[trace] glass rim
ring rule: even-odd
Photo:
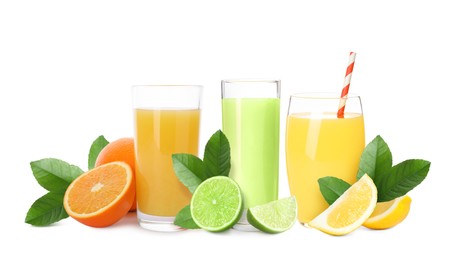
[[[295,93],[290,95],[290,99],[294,98],[299,99],[307,99],[328,100],[332,100],[341,99],[341,93],[337,92],[302,92],[298,93]],[[348,99],[352,99],[357,98],[355,99],[360,99],[360,95],[353,93],[348,93],[347,98]]]
[[[281,81],[282,80],[270,79],[241,79],[237,78],[239,79],[230,79],[222,80],[222,84],[225,83],[275,83],[279,84]]]

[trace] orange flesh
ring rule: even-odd
[[[127,183],[127,173],[124,167],[116,165],[110,165],[105,168],[100,167],[93,173],[83,176],[74,185],[71,190],[70,195],[68,198],[68,205],[70,205],[70,209],[77,214],[88,214],[99,211],[101,209],[107,206],[118,197],[123,190]]]

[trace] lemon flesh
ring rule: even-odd
[[[362,225],[372,214],[375,208],[377,200],[377,189],[371,178],[367,174],[362,177],[354,184],[331,205],[323,212],[307,224],[309,226],[331,235],[344,235],[353,231]]]

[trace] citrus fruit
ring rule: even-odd
[[[318,229],[328,234],[335,235],[346,235],[362,225],[371,215],[376,205],[377,199],[377,189],[371,178],[366,174],[362,177],[347,190],[331,205],[323,212],[307,224],[309,226]]]
[[[190,207],[193,220],[202,229],[213,232],[217,232],[226,230],[232,227],[241,217],[243,210],[243,198],[239,187],[235,181],[228,177],[222,176],[216,176],[203,181],[196,189],[192,197]]]
[[[110,143],[103,148],[97,157],[95,165],[96,167],[104,164],[117,161],[121,161],[127,163],[131,168],[134,174],[135,170],[135,165],[134,142],[134,138],[120,138]],[[136,211],[136,199],[135,199],[131,208],[130,211]]]
[[[291,228],[294,224],[296,220],[297,216],[297,203],[295,197],[289,197],[275,201],[274,201],[261,205],[253,207],[248,209],[247,215],[247,219],[250,224],[256,228],[264,232],[271,233],[280,233],[285,231]]]
[[[368,228],[375,229],[387,229],[392,227],[398,224],[404,220],[407,216],[410,210],[411,198],[406,195],[390,201],[377,203],[374,211],[369,218],[363,225]]]
[[[123,162],[114,162],[102,165],[82,174],[70,184],[65,193],[64,200],[64,207],[69,216],[86,225],[94,227],[105,227],[115,223],[126,215],[132,205],[135,194],[135,181],[133,173],[129,165]]]

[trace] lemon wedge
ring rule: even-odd
[[[378,229],[378,230],[391,228],[400,223],[406,218],[410,210],[411,198],[406,195],[390,201],[377,203],[374,211],[370,217],[363,225],[368,228],[373,229]]]
[[[375,208],[377,201],[377,189],[371,178],[366,173],[344,193],[331,205],[323,212],[307,224],[309,226],[331,235],[344,235],[353,231],[362,225],[372,214]]]

